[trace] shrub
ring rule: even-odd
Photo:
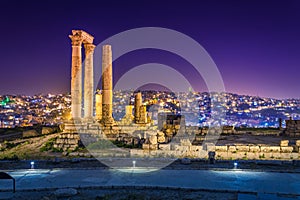
[[[52,138],[50,139],[40,148],[40,152],[43,152],[51,150],[56,150],[56,148],[53,148],[53,145],[56,139],[57,138]]]

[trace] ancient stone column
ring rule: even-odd
[[[134,108],[134,117],[135,123],[139,123],[140,122],[141,110],[140,111],[142,104],[142,97],[141,92],[137,92],[139,93],[136,93],[135,97]]]
[[[114,123],[114,121],[112,115],[112,103],[113,99],[112,90],[113,89],[112,84],[112,53],[111,46],[109,45],[104,45],[102,49],[102,123],[105,125],[109,125],[113,123]]]
[[[131,105],[126,105],[125,108],[125,116],[130,117],[134,116],[132,114],[133,106]]]
[[[85,52],[85,60],[84,79],[84,118],[87,119],[92,119],[93,115],[93,104],[94,86],[94,82],[93,75],[94,77],[93,70],[93,55],[95,47],[95,45],[89,43],[85,43],[87,44],[84,44]]]
[[[96,120],[101,120],[102,116],[102,94],[98,93],[97,93],[95,97],[96,102],[95,105],[96,103],[95,107],[97,108],[95,108],[96,112]]]
[[[139,119],[140,123],[147,123],[147,114],[146,107],[147,106],[143,105],[141,106],[140,107],[140,118]]]
[[[82,66],[81,62],[82,62],[81,48],[82,42],[82,38],[78,35],[70,35],[69,37],[71,38],[72,42],[72,62],[71,83],[71,100],[72,98],[71,106],[71,110],[73,119],[80,119],[81,117],[81,113],[82,93]]]

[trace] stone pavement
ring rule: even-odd
[[[300,173],[294,173],[261,172],[233,170],[224,171],[202,170],[166,170],[150,171],[147,169],[137,169],[126,169],[127,173],[113,169],[108,170],[104,169],[55,169],[51,170],[43,169],[23,170],[9,171],[8,173],[16,179],[16,188],[17,192],[22,190],[43,189],[90,187],[105,186],[105,187],[116,186],[164,187],[187,188],[213,191],[217,190],[235,192],[239,192],[238,199],[300,199]],[[12,187],[11,180],[0,180],[0,195],[8,192]]]

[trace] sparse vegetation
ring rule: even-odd
[[[123,143],[125,142],[117,141],[113,141],[112,143],[116,146],[122,148],[138,148],[139,146],[138,145],[128,144]]]
[[[1,159],[6,160],[15,160],[13,161],[19,160],[19,157],[15,154],[11,154],[6,156],[5,156]]]
[[[53,145],[55,140],[58,135],[59,134],[48,134],[50,135],[45,135],[38,137],[17,139],[13,141],[7,141],[1,144],[0,161],[1,159],[6,160],[21,160],[26,159],[24,160],[31,159],[42,159],[49,158],[55,156],[57,156],[57,154],[52,154],[52,152],[61,152],[57,149],[53,148]]]
[[[5,149],[10,149],[17,146],[18,144],[17,143],[13,143],[5,141],[4,143],[5,147],[4,149],[7,148]]]
[[[265,155],[263,154],[261,155],[259,155],[260,160],[261,159],[265,158]]]
[[[52,138],[50,139],[44,144],[45,145],[40,148],[40,152],[46,152],[44,151],[54,150],[54,152],[57,152],[58,149],[54,148],[53,145],[56,139],[57,138]]]

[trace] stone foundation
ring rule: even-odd
[[[61,133],[56,140],[55,144],[53,146],[54,148],[61,149],[64,151],[73,151],[77,148],[78,148],[80,142],[80,138],[78,133]]]

